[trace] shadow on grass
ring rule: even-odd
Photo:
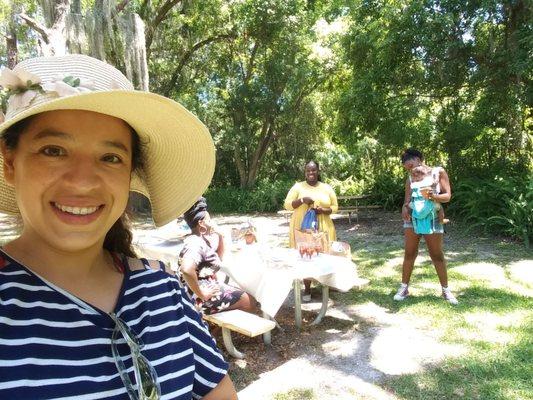
[[[430,368],[419,374],[404,375],[387,379],[384,384],[388,389],[393,390],[398,397],[411,400],[456,399],[471,399],[510,400],[532,398],[531,387],[531,377],[533,373],[533,368],[531,362],[533,358],[533,330],[530,325],[527,333],[515,344],[507,346],[504,350],[486,356],[481,354],[476,356],[459,358],[447,361],[443,364],[437,367]]]
[[[483,311],[506,312],[512,311],[520,308],[533,309],[533,300],[532,298],[509,292],[504,289],[490,288],[479,286],[473,286],[464,290],[459,293],[460,306],[458,309],[462,311]]]
[[[507,289],[490,288],[481,286],[472,286],[456,293],[457,297],[459,301],[459,305],[451,308],[437,293],[435,295],[427,294],[416,296],[410,296],[406,300],[399,302],[392,299],[396,288],[394,279],[388,278],[380,279],[380,283],[387,282],[386,286],[394,290],[389,290],[378,287],[372,287],[372,281],[369,287],[367,287],[360,291],[351,291],[347,293],[336,293],[332,294],[332,298],[344,304],[360,304],[368,302],[372,302],[381,307],[386,308],[389,312],[394,313],[406,308],[421,304],[441,305],[443,307],[447,307],[459,313],[477,311],[508,312],[521,308],[528,309],[533,309],[533,299],[529,297],[514,293],[510,293]]]

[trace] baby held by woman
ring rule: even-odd
[[[444,211],[442,205],[433,199],[433,195],[436,194],[436,190],[438,182],[438,175],[435,177],[433,173],[433,169],[424,165],[420,165],[412,169],[410,175],[412,193],[411,197],[410,208],[415,211],[418,205],[416,204],[421,202],[426,203],[426,206],[432,207],[436,213],[440,224],[445,224],[449,222],[445,217]],[[412,217],[416,219],[416,213],[414,212]]]

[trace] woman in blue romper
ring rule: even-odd
[[[161,263],[136,258],[125,212],[130,189],[144,194],[150,199],[154,223],[160,227],[181,215],[208,186],[214,169],[214,146],[208,131],[200,121],[176,102],[151,93],[136,91],[124,75],[108,64],[80,54],[60,57],[41,57],[23,61],[12,70],[3,69],[0,81],[8,96],[6,119],[0,126],[3,175],[0,179],[0,212],[17,215],[22,223],[20,236],[0,248],[0,399],[217,399],[237,399],[236,392],[227,374],[228,367],[196,310],[176,278],[165,272]]]
[[[457,300],[448,287],[448,281],[446,263],[443,250],[443,238],[444,228],[436,215],[432,225],[432,232],[425,234],[416,234],[413,228],[412,218],[410,205],[412,192],[410,177],[405,182],[405,196],[402,211],[405,245],[404,258],[402,268],[402,283],[394,296],[394,300],[401,301],[406,299],[409,295],[408,287],[416,258],[418,254],[418,250],[421,236],[423,236],[430,256],[436,270],[442,289],[441,294],[444,299],[451,304],[458,304]],[[443,168],[434,168],[436,179],[438,182],[434,191],[429,192],[429,199],[441,203],[446,203],[450,201],[451,197],[451,188],[448,176],[446,172]],[[423,156],[421,152],[415,149],[408,149],[401,155],[401,161],[405,170],[410,171],[416,167],[423,165]]]

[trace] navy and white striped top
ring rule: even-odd
[[[48,282],[0,251],[0,399],[129,399],[112,356],[111,339],[114,323],[109,315]],[[228,367],[207,329],[176,278],[160,270],[151,269],[147,260],[124,259],[124,280],[115,312],[145,345],[142,352],[156,370],[161,387],[162,399],[189,399],[203,397],[223,379]],[[118,347],[131,378],[135,382],[129,348],[123,340]]]

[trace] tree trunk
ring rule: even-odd
[[[240,147],[239,149],[238,144],[234,149],[234,158],[238,173],[239,173],[240,185],[241,188],[246,188],[247,186],[247,176],[246,169],[243,162],[241,156],[242,158]]]
[[[18,62],[18,56],[17,37],[15,21],[15,15],[16,13],[15,6],[14,4],[11,11],[11,15],[6,38],[7,60],[7,64],[8,68],[13,69]]]
[[[65,55],[67,52],[67,40],[66,23],[70,5],[70,0],[41,0],[41,4],[45,21],[44,25],[24,13],[19,14],[20,18],[39,35],[38,41],[43,55],[47,56],[60,55]]]
[[[266,121],[264,121],[258,145],[255,151],[251,161],[249,167],[246,185],[247,188],[253,187],[256,183],[258,174],[260,170],[264,157],[266,154],[272,140],[274,132],[274,122],[273,117],[268,117]]]

